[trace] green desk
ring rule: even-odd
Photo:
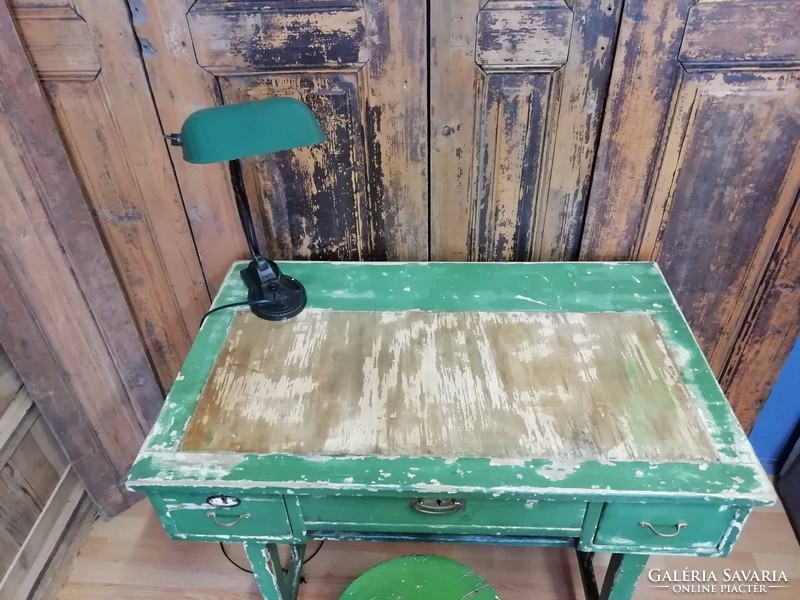
[[[752,507],[774,503],[774,493],[656,265],[649,263],[287,263],[281,267],[306,284],[309,307],[292,321],[262,322],[244,310],[227,309],[208,316],[130,473],[129,486],[147,494],[170,536],[179,540],[242,542],[264,596],[270,600],[295,599],[306,542],[313,539],[401,540],[575,547],[588,598],[629,599],[650,554],[728,555]],[[236,263],[215,300],[215,307],[246,298]],[[609,573],[599,590],[593,576],[592,552],[613,552]],[[285,574],[278,563],[277,544],[291,544],[293,561]]]

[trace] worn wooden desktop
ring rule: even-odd
[[[311,539],[417,540],[576,547],[587,598],[629,599],[649,554],[728,555],[752,507],[774,502],[773,490],[705,361],[658,268],[653,263],[410,263],[285,263],[286,271],[302,280],[308,291],[308,309],[290,321],[265,323],[243,310],[228,309],[209,315],[130,474],[129,487],[146,492],[170,535],[176,539],[243,542],[263,595],[270,600],[295,599],[305,545]],[[214,306],[243,300],[246,292],[237,272],[246,264],[235,263],[219,293]],[[593,551],[614,552],[606,580],[598,591],[591,564]],[[279,566],[276,544],[290,544],[293,559],[286,575]]]

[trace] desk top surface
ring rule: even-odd
[[[654,320],[648,313],[355,311],[311,310],[285,322],[266,322],[245,311],[236,315],[180,445],[183,451],[409,456],[516,458],[550,457],[578,459],[717,461],[712,444]]]
[[[772,490],[657,267],[651,263],[284,263],[283,268],[306,284],[309,307],[296,318],[282,322],[263,322],[244,310],[225,310],[212,314],[204,324],[130,475],[130,486],[222,484],[288,488],[453,490],[479,482],[487,489],[510,491],[545,487],[564,491],[724,495],[761,503],[772,499]],[[243,299],[246,293],[237,273],[246,263],[235,263],[215,302],[216,306]]]

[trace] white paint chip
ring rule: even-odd
[[[582,463],[575,461],[565,461],[561,462],[553,461],[548,465],[538,468],[537,473],[543,477],[551,481],[561,481],[573,474],[581,467]]]
[[[544,302],[528,297],[521,295],[517,295],[516,294],[515,299],[522,300],[544,306],[548,305]]]

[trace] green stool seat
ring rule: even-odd
[[[432,555],[411,555],[393,559],[379,564],[358,577],[343,593],[339,600],[461,600],[467,598],[471,600],[499,600],[498,595],[486,580],[469,567],[449,558]]]

